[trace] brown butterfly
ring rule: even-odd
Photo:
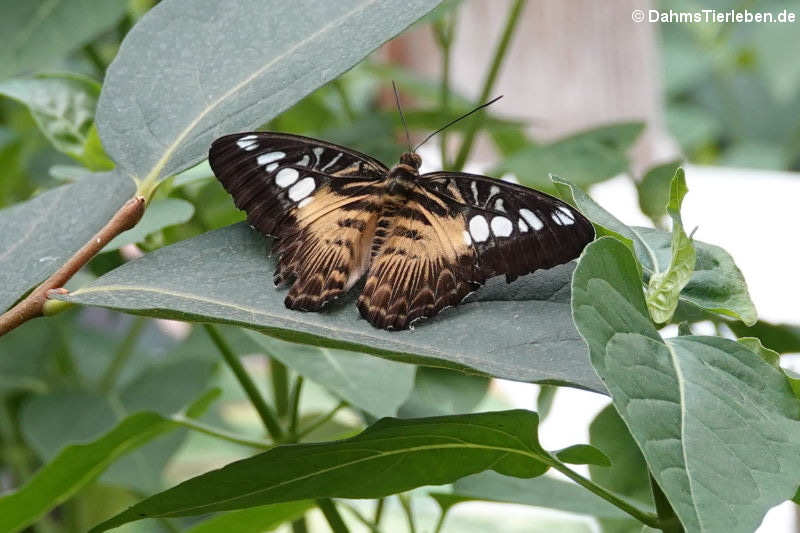
[[[577,256],[594,235],[592,224],[571,206],[551,196],[523,186],[473,174],[450,172],[419,173],[421,158],[412,151],[402,154],[399,163],[390,169],[375,159],[342,146],[302,136],[269,132],[250,132],[224,136],[214,141],[209,154],[211,168],[255,229],[275,239],[273,249],[279,259],[274,277],[276,286],[291,285],[284,303],[290,310],[319,311],[329,302],[347,292],[366,272],[367,280],[356,304],[362,316],[377,328],[404,329],[418,319],[433,316],[446,307],[455,306],[489,278],[504,274],[509,283],[519,276],[567,262]]]

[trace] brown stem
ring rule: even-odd
[[[61,292],[65,292],[61,287],[111,240],[119,234],[135,226],[141,218],[145,209],[145,198],[141,196],[135,196],[126,202],[114,215],[105,226],[101,229],[53,274],[26,297],[6,312],[0,316],[0,337],[28,320],[42,315],[43,306],[51,290],[57,289]]]

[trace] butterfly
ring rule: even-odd
[[[420,319],[436,315],[444,308],[457,305],[489,278],[504,274],[508,283],[520,276],[570,261],[595,237],[592,224],[571,206],[538,190],[484,176],[458,172],[435,172],[419,175],[420,156],[409,150],[391,170],[374,158],[342,146],[307,137],[275,132],[246,132],[219,137],[210,148],[209,161],[213,171],[255,229],[275,239],[272,252],[278,256],[274,280],[276,287],[290,285],[284,304],[291,310],[320,311],[326,304],[348,292],[366,273],[366,281],[356,303],[362,317],[378,328],[402,330]]]

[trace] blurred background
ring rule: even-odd
[[[350,146],[392,165],[406,147],[390,84],[396,80],[413,138],[419,140],[454,117],[501,93],[505,97],[484,112],[445,131],[420,149],[425,169],[468,169],[551,191],[548,173],[559,174],[588,189],[598,202],[628,224],[664,226],[667,182],[677,164],[685,165],[689,190],[683,214],[687,227],[699,227],[695,238],[725,247],[742,269],[761,318],[773,323],[797,324],[798,283],[791,282],[798,267],[797,243],[800,149],[800,23],[712,23],[648,22],[651,13],[696,12],[706,9],[800,14],[800,2],[773,0],[714,1],[472,0],[444,0],[443,6],[336,81],[318,90],[264,127],[313,136]],[[215,349],[203,332],[188,325],[126,316],[89,308],[31,323],[0,340],[0,491],[15,487],[67,443],[90,440],[114,425],[116,404],[108,400],[149,390],[154,406],[175,400],[175,389],[188,401],[206,387],[219,386],[223,394],[204,420],[251,435],[260,435],[259,421],[226,368],[217,365]],[[155,2],[150,0],[108,1],[115,6],[82,42],[15,63],[0,53],[0,209],[114,165],[105,155],[93,125],[93,114],[105,71],[126,33]],[[176,433],[147,445],[135,458],[118,464],[37,531],[77,531],[96,520],[98,497],[114,509],[187,477],[249,454],[247,447],[225,446],[198,433]],[[160,188],[137,235],[120,241],[93,260],[71,285],[78,286],[138,255],[243,219],[204,163],[175,177]],[[560,389],[552,401],[552,409],[542,428],[544,445],[551,448],[588,441],[588,424],[608,401],[592,393]],[[503,531],[600,531],[594,520],[524,507],[503,507]],[[535,407],[540,386],[498,381],[483,386],[471,408]],[[466,504],[452,515],[444,531],[491,531],[497,506]],[[367,422],[358,410],[345,407],[306,438],[328,439],[353,434]],[[312,383],[303,390],[304,412],[311,419],[340,401],[321,386]],[[785,503],[767,516],[761,532],[797,532],[794,506]],[[244,360],[270,395],[270,368],[258,354]],[[97,414],[93,423],[52,432],[75,412]],[[107,368],[109,352],[124,362],[119,368]],[[696,324],[696,333],[715,332],[715,324]],[[435,516],[433,504],[419,501],[420,512]],[[159,383],[170,383],[170,397],[159,398]],[[36,9],[4,2],[0,10]],[[241,340],[240,351],[258,350]],[[635,10],[642,10],[646,20],[637,23]]]

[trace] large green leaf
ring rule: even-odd
[[[264,255],[264,239],[243,223],[208,233],[158,250],[109,273],[87,286],[65,296],[68,301],[89,305],[97,305],[142,314],[180,319],[235,323],[294,342],[359,351],[409,362],[471,371],[521,381],[549,381],[602,391],[598,378],[589,363],[585,346],[572,325],[568,290],[572,267],[566,265],[525,277],[508,286],[502,278],[495,278],[478,292],[475,299],[422,324],[414,330],[392,332],[376,329],[360,318],[351,297],[332,305],[322,313],[302,313],[286,309],[283,303],[284,291],[275,289],[271,281],[273,268]]]
[[[153,7],[127,35],[114,62],[109,67],[97,111],[97,122],[103,144],[116,163],[134,177],[158,179],[185,169],[204,158],[213,139],[225,133],[256,128],[346,70],[436,6],[440,0],[411,0],[400,3],[387,0],[342,0],[337,2],[264,0],[168,0]]]
[[[315,505],[307,499],[234,511],[218,515],[188,529],[185,533],[263,533],[273,530],[283,523],[300,517]]]
[[[0,497],[0,530],[7,532],[18,531],[34,522],[46,512],[68,499],[80,489],[93,480],[118,458],[133,449],[176,426],[173,422],[155,413],[138,413],[127,418],[111,431],[95,441],[85,444],[77,444],[66,447],[51,461],[44,466],[24,485],[16,491]]]
[[[739,323],[730,323],[729,325],[735,334],[740,337],[758,337],[765,346],[780,353],[795,352],[800,352],[800,326],[787,324],[774,324],[763,321],[759,321],[749,327]]]
[[[698,241],[693,241],[696,254],[695,272],[679,295],[680,302],[728,317],[740,320],[746,324],[753,324],[757,318],[756,308],[750,298],[743,275],[727,252],[719,247]],[[666,271],[671,261],[671,234],[661,230],[626,225],[604,209],[582,190],[563,178],[553,175],[552,180],[565,198],[576,206],[595,224],[600,226],[598,233],[622,237],[631,241],[638,263],[648,276],[657,271]]]
[[[115,23],[124,14],[127,4],[126,0],[1,0],[0,5],[0,33],[3,37],[3,45],[0,49],[0,79],[49,66]]]
[[[466,498],[520,504],[560,510],[580,514],[584,514],[607,519],[620,519],[631,518],[625,512],[591,492],[573,483],[546,476],[530,479],[522,479],[501,475],[495,472],[484,472],[460,479],[454,485],[454,494]]]
[[[669,198],[670,184],[673,177],[680,164],[680,161],[674,161],[650,168],[636,185],[637,187],[639,205],[642,212],[655,222],[657,222],[667,214],[666,208]]]
[[[87,161],[87,149],[97,101],[100,91],[100,84],[91,79],[73,74],[49,74],[26,78],[13,78],[0,83],[0,94],[18,101],[28,107],[38,127],[55,148],[81,161]],[[108,169],[114,166],[109,163],[102,169]]]
[[[628,159],[626,153],[643,129],[644,125],[639,122],[633,122],[595,128],[548,144],[532,144],[518,151],[508,158],[494,171],[495,176],[508,172],[514,174],[520,182],[532,187],[549,191],[554,188],[549,175],[554,174],[569,176],[578,186],[585,187],[610,178],[628,170]]]
[[[516,410],[481,414],[415,419],[382,419],[354,438],[335,442],[281,446],[189,480],[173,488],[146,499],[93,529],[96,533],[145,517],[176,517],[317,497],[372,498],[385,496],[420,486],[446,484],[467,475],[490,469],[508,475],[529,478],[543,474],[554,461],[538,442],[538,416],[532,412]]]
[[[440,368],[426,367],[418,367],[413,390],[398,412],[399,416],[406,418],[455,414],[465,414],[473,411],[485,396],[489,387],[490,381],[487,377],[464,374]]]
[[[142,218],[135,227],[122,233],[113,239],[103,248],[102,252],[115,250],[125,245],[144,241],[146,237],[167,227],[188,221],[194,213],[194,206],[189,202],[176,198],[161,198],[153,201],[149,204]]]
[[[588,246],[582,255],[573,280],[573,312],[579,330],[589,346],[592,361],[611,394],[616,409],[630,429],[655,478],[687,531],[753,532],[769,508],[795,495],[800,477],[800,406],[782,372],[743,346],[724,338],[684,336],[663,341],[650,321],[633,255],[620,241],[604,237]]]
[[[251,336],[270,356],[279,360],[299,374],[316,382],[340,398],[376,417],[395,416],[399,408],[408,397],[414,384],[415,366],[381,359],[353,352],[290,343],[251,332]]]
[[[44,193],[26,202],[0,210],[0,312],[9,307],[28,290],[48,277],[101,228],[124,202],[134,194],[134,184],[129,178],[114,171],[86,178],[73,184],[65,185]]]

